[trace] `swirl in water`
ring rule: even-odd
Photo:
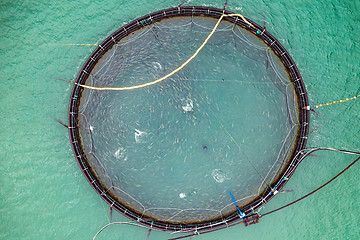
[[[188,99],[185,100],[185,106],[182,106],[182,109],[186,112],[192,111],[193,109],[193,102],[192,100],[188,98]]]
[[[229,180],[231,178],[229,178],[223,173],[222,172],[220,169],[215,169],[211,172],[213,173],[211,174],[215,181],[219,183],[221,183],[225,181],[225,180]]]
[[[125,162],[127,160],[126,151],[123,147],[121,147],[114,153],[114,157],[118,158],[116,159],[121,159],[123,158]]]

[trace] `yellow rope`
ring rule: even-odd
[[[360,95],[358,95],[351,98],[348,98],[344,100],[334,101],[329,103],[316,105],[314,106],[308,106],[304,107],[304,109],[309,110],[314,108],[318,108],[324,106],[328,106],[334,104],[346,102],[350,100],[356,99],[356,98],[360,97]]]
[[[166,79],[174,74],[186,66],[190,61],[194,59],[197,55],[207,43],[216,30],[221,21],[222,21],[223,17],[231,16],[232,17],[236,16],[242,18],[244,22],[246,22],[248,25],[253,27],[253,25],[249,22],[240,14],[229,14],[227,15],[223,14],[219,19],[211,32],[202,44],[191,57],[180,66],[165,76],[151,82],[134,86],[126,87],[112,88],[114,87],[96,87],[84,85],[72,82],[70,83],[73,83],[85,88],[95,90],[118,90],[116,91],[123,90],[131,90],[145,87],[156,84]]]

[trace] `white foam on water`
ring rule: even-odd
[[[186,99],[181,99],[184,101],[185,105],[186,106],[182,106],[182,109],[186,112],[192,111],[193,109],[193,102],[192,100],[188,98],[189,99],[184,100]]]
[[[145,137],[146,139],[147,133],[145,132],[143,132],[137,129],[135,129],[135,135],[134,133],[136,143],[144,143],[145,141]]]
[[[184,193],[180,193],[179,196],[181,198],[185,198],[186,196],[186,194]]]
[[[116,157],[118,159],[124,159],[122,160],[127,161],[126,149],[125,149],[122,147],[121,147],[114,153],[114,157]]]
[[[229,180],[231,178],[229,178],[223,173],[222,172],[220,169],[215,169],[211,172],[213,173],[211,174],[215,181],[219,183],[221,183],[225,181],[225,180]]]
[[[153,62],[153,66],[155,70],[162,70],[162,65],[158,62]]]

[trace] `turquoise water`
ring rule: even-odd
[[[100,228],[108,222],[109,210],[84,178],[75,160],[69,142],[67,130],[52,119],[57,118],[66,121],[71,86],[55,79],[73,80],[94,46],[60,46],[65,43],[99,43],[115,30],[134,19],[153,11],[179,5],[178,1],[155,1],[149,2],[133,1],[78,1],[74,2],[4,1],[0,3],[0,24],[2,30],[0,46],[2,61],[0,70],[1,78],[0,110],[2,118],[0,148],[1,155],[0,174],[0,239],[91,239]],[[267,22],[267,30],[280,40],[297,64],[308,90],[310,102],[314,104],[341,99],[359,94],[359,33],[358,28],[360,3],[347,1],[327,1],[319,4],[312,1],[297,0],[272,2],[252,1],[229,1],[228,10],[241,13],[258,23]],[[360,185],[358,179],[359,165],[355,165],[336,181],[311,197],[293,206],[263,218],[259,224],[246,228],[240,226],[193,238],[200,239],[357,239],[360,233],[358,221],[360,213],[358,202]],[[329,147],[360,151],[356,140],[359,133],[359,102],[355,101],[318,109],[319,115],[312,115],[311,130],[316,129],[309,137],[308,147]],[[344,168],[355,157],[324,151],[308,158],[301,164],[285,188],[295,192],[280,194],[264,207],[263,213],[294,200],[312,190]],[[97,239],[146,239],[147,230],[125,225],[115,225],[102,232]],[[188,1],[186,5],[204,5],[222,8],[223,2],[216,1]],[[149,239],[166,239],[171,235],[161,232],[152,232]],[[112,221],[126,221],[127,219],[114,212]]]
[[[234,28],[232,23],[223,22],[200,55],[183,69],[166,80],[155,85],[130,91],[100,91],[85,89],[81,95],[79,122],[82,145],[90,165],[106,189],[120,201],[143,215],[162,220],[175,222],[204,221],[227,215],[236,209],[228,192],[230,188],[239,206],[246,205],[258,197],[277,175],[292,151],[299,127],[293,86],[284,67],[274,53],[252,33]],[[216,23],[216,19],[200,17],[184,17],[165,20],[147,27],[123,40],[106,53],[91,72],[86,84],[94,86],[133,86],[146,83],[165,75],[172,71],[192,55],[207,36]]]

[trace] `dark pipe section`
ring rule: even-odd
[[[62,120],[57,119],[54,118],[54,120],[63,126],[67,128],[70,128],[65,124],[61,121]]]

